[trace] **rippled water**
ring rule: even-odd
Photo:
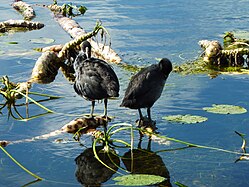
[[[201,48],[197,44],[200,39],[221,40],[221,36],[225,31],[244,30],[248,31],[248,12],[246,8],[249,1],[245,0],[233,1],[229,0],[221,1],[198,1],[190,0],[186,1],[158,0],[153,1],[145,0],[131,1],[111,0],[101,1],[83,1],[88,10],[85,16],[74,18],[86,31],[91,31],[97,19],[101,20],[112,36],[112,46],[122,57],[126,63],[145,66],[157,62],[155,58],[169,57],[175,65],[197,58]],[[225,115],[211,114],[200,109],[213,104],[228,104],[239,105],[249,109],[248,76],[244,75],[235,76],[221,75],[214,79],[210,79],[207,75],[192,75],[184,76],[172,73],[169,78],[161,97],[152,109],[152,116],[157,122],[157,127],[161,134],[198,144],[222,148],[235,151],[240,151],[241,139],[233,131],[237,131],[247,134],[249,127],[249,118],[248,113],[239,115]],[[224,186],[248,186],[248,162],[233,163],[237,159],[237,155],[202,149],[187,149],[185,150],[158,153],[161,157],[170,174],[172,186],[177,181],[189,186],[211,186],[215,187]],[[54,143],[55,138],[72,139],[72,135],[64,134],[57,137],[30,143],[22,143],[9,146],[5,149],[29,170],[46,179],[32,186],[80,186],[75,176],[76,165],[74,159],[86,149],[75,142],[60,144]],[[64,98],[43,103],[47,107],[59,113],[57,114],[49,115],[26,122],[20,122],[7,118],[5,109],[0,119],[0,140],[14,140],[34,137],[60,128],[65,124],[76,117],[62,114],[77,114],[88,113],[90,109],[90,103],[84,100],[75,94],[72,87],[60,72],[53,84],[45,85],[34,85],[32,90],[50,94],[64,96]],[[31,50],[35,47],[43,47],[43,44],[34,44],[29,40],[41,37],[55,38],[54,44],[60,44],[69,41],[70,37],[57,24],[48,10],[40,6],[35,6],[37,16],[34,21],[42,21],[46,25],[42,30],[22,33],[17,33],[1,36],[0,55],[0,76],[8,75],[12,81],[27,81],[36,60],[41,54]],[[118,66],[114,65],[115,70],[120,80],[121,87],[120,98],[109,102],[109,114],[116,117],[112,124],[122,122],[133,123],[138,117],[138,112],[118,107],[131,74]],[[33,178],[24,172],[5,155],[1,152],[0,163],[0,186],[21,186],[33,180]],[[174,114],[188,114],[205,116],[209,118],[206,122],[195,125],[175,125],[161,119],[164,116]],[[10,5],[10,1],[2,0],[0,7],[0,22],[9,19],[23,19]],[[151,150],[167,149],[171,147],[167,145],[162,146],[154,142]],[[82,142],[87,146],[91,146],[91,138],[83,137]],[[102,113],[103,103],[99,103],[96,108],[96,113]],[[37,113],[42,110],[33,107],[32,112]],[[104,185],[109,185],[115,183],[110,179]],[[50,0],[43,0],[44,5],[53,2]],[[19,44],[6,45],[6,43],[15,41]],[[26,2],[33,4],[41,2],[28,0]],[[82,1],[78,0],[75,4],[82,4]],[[68,2],[59,0],[59,3]],[[146,146],[146,140],[142,146]]]

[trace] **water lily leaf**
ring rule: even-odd
[[[32,43],[39,44],[50,44],[54,42],[56,40],[49,38],[41,37],[36,39],[32,39],[28,40]]]
[[[186,114],[188,115],[175,115],[167,116],[163,117],[163,119],[173,122],[175,122],[185,124],[200,123],[206,121],[208,118],[201,116]]]
[[[18,42],[14,41],[10,41],[12,42],[8,42],[8,44],[18,44]]]
[[[240,106],[230,105],[219,105],[213,104],[212,107],[205,107],[202,109],[208,112],[220,114],[239,114],[246,113],[247,111],[246,109]]]
[[[114,184],[118,185],[127,186],[144,186],[157,184],[164,181],[166,178],[159,176],[154,175],[140,174],[130,174],[132,175],[127,175],[116,177],[112,180],[118,181]]]

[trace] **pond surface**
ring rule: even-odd
[[[236,0],[236,7],[233,0],[217,1],[211,0],[207,1],[183,0],[126,1],[116,0],[83,1],[88,10],[84,16],[73,18],[86,30],[90,32],[99,18],[111,34],[113,49],[118,52],[126,63],[147,66],[157,62],[156,58],[168,57],[174,64],[180,64],[189,60],[193,60],[201,53],[198,41],[204,39],[222,41],[223,32],[230,31],[243,30],[248,31],[248,4],[248,0]],[[241,138],[234,131],[247,134],[249,130],[249,113],[234,115],[224,115],[208,113],[202,110],[203,107],[208,107],[214,104],[228,104],[241,106],[249,110],[249,79],[248,75],[219,75],[216,79],[211,79],[206,75],[191,75],[183,76],[175,73],[171,73],[161,97],[155,104],[152,110],[152,117],[157,123],[159,134],[197,144],[240,152]],[[247,161],[235,162],[239,155],[206,149],[196,149],[192,148],[158,153],[169,172],[172,186],[177,181],[188,186],[204,187],[209,186],[215,187],[226,186],[244,187],[249,185],[248,177],[249,173]],[[81,186],[75,175],[76,166],[75,159],[90,146],[92,141],[90,137],[83,136],[81,140],[85,147],[73,141],[71,134],[63,134],[49,139],[10,145],[5,149],[28,169],[45,179],[29,186],[55,187],[60,186]],[[82,113],[90,113],[90,103],[76,95],[71,85],[60,72],[54,82],[47,85],[33,84],[32,91],[55,95],[63,96],[63,98],[42,103],[47,107],[58,113],[48,115],[25,122],[8,119],[6,109],[0,117],[0,140],[16,140],[35,137],[58,129]],[[34,6],[37,15],[34,21],[42,21],[46,25],[42,30],[15,33],[1,36],[0,55],[0,76],[8,75],[12,82],[28,81],[32,69],[40,53],[34,52],[33,48],[46,46],[46,44],[37,44],[29,41],[40,37],[51,38],[55,40],[53,44],[62,44],[68,42],[70,38],[53,19],[52,14],[46,9],[40,6]],[[109,115],[116,116],[110,125],[123,122],[133,124],[138,117],[137,111],[119,107],[130,77],[132,73],[125,70],[118,66],[113,65],[121,84],[120,98],[109,102]],[[34,179],[18,167],[1,151],[0,162],[0,186],[11,187],[22,186],[30,182]],[[162,117],[177,114],[188,114],[205,116],[209,119],[204,123],[188,125],[174,124],[162,119]],[[21,15],[11,8],[10,1],[2,0],[0,7],[0,20],[15,19],[22,19]],[[156,151],[184,146],[173,142],[164,145],[152,141],[152,150]],[[96,107],[96,113],[102,113],[103,103],[99,103]],[[37,114],[43,111],[35,107],[30,109],[31,114]],[[113,185],[115,181],[111,179],[103,183],[103,186]],[[41,3],[37,0],[26,0],[25,2],[32,4]],[[54,143],[57,138],[68,140],[64,143]],[[129,135],[121,134],[123,138],[129,142]],[[144,138],[142,146],[146,148],[148,141]],[[43,0],[43,4],[51,4],[52,0]],[[73,2],[79,5],[83,2],[78,0]],[[119,150],[121,155],[128,150]],[[138,140],[136,135],[135,146],[137,146]],[[17,44],[6,44],[9,42],[17,42]],[[70,2],[59,0],[59,3]],[[114,173],[113,177],[119,175]],[[125,165],[121,162],[121,166]]]

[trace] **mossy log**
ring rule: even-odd
[[[31,5],[28,4],[22,1],[19,1],[12,3],[13,8],[20,12],[23,16],[24,20],[32,20],[35,16],[35,12]]]
[[[11,20],[5,20],[7,21],[0,22],[0,32],[8,32],[10,30],[18,30],[22,29],[27,30],[35,30],[40,29],[44,27],[44,24],[39,22],[35,22],[23,20],[15,20],[9,19]]]
[[[61,65],[61,63],[56,53],[48,51],[43,53],[42,54],[38,59],[32,71],[31,79],[27,82],[34,82],[38,83],[45,84],[53,82],[56,76]]]
[[[42,54],[40,58],[37,61],[32,71],[32,74],[30,80],[29,78],[29,82],[34,82],[38,83],[47,84],[53,82],[58,72],[59,67],[62,67],[62,71],[69,80],[74,80],[74,76],[67,72],[67,67],[64,62],[65,62],[68,57],[68,54],[71,49],[75,49],[78,46],[84,41],[96,35],[99,31],[103,29],[102,25],[98,22],[97,23],[95,27],[92,32],[87,33],[86,35],[82,35],[66,43],[61,49],[58,53],[48,51]]]
[[[231,45],[227,46],[224,49],[222,46],[218,41],[214,41],[202,40],[198,42],[200,43],[199,44],[204,50],[203,58],[204,62],[206,62],[210,65],[216,66],[219,67],[243,67],[246,63],[248,66],[248,59],[249,51],[248,44],[244,45],[244,47],[231,47]],[[232,46],[241,46],[243,42],[236,43],[236,42],[232,44]],[[243,55],[246,55],[246,59],[244,59]]]

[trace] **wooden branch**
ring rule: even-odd
[[[20,12],[23,16],[25,21],[26,20],[31,20],[35,17],[35,13],[34,9],[30,5],[26,3],[21,1],[17,1],[17,2],[12,3],[13,8]]]

